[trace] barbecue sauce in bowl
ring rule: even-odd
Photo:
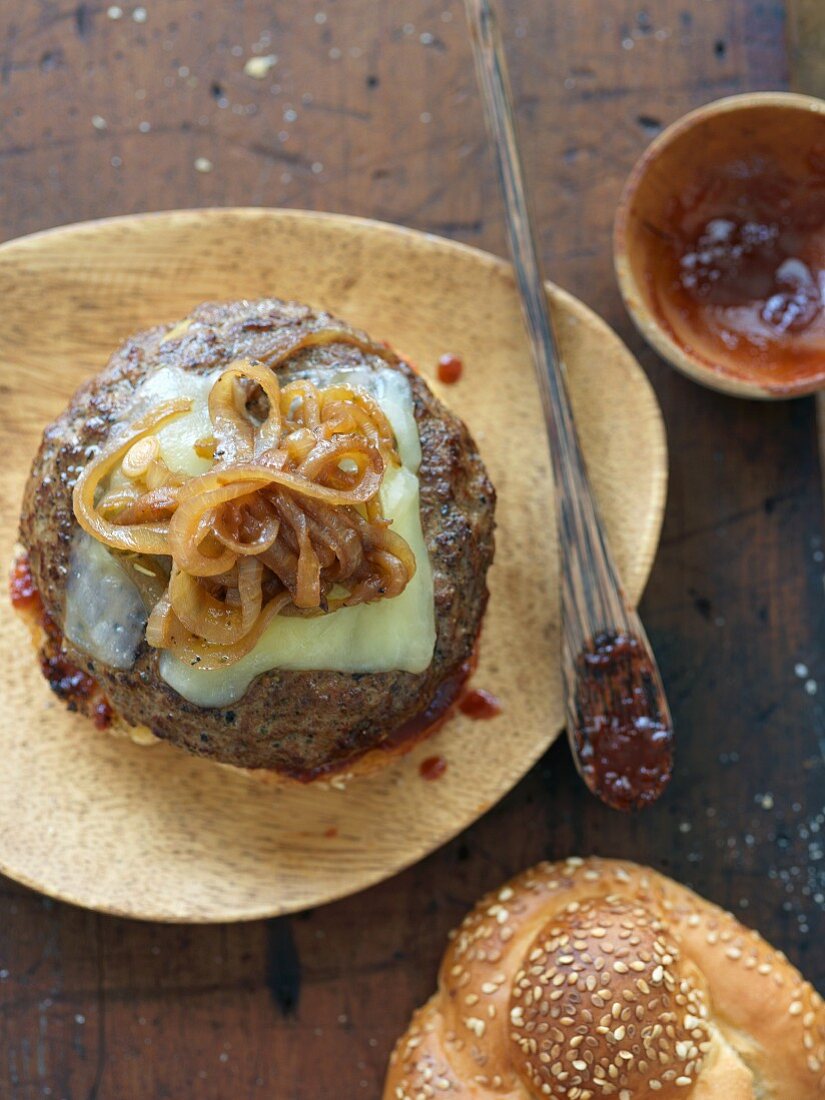
[[[717,101],[676,122],[653,143],[632,172],[619,205],[614,236],[617,272],[625,303],[644,334],[666,358],[696,380],[734,394],[763,397],[793,396],[825,387],[825,102],[786,93],[761,93]]]
[[[802,377],[825,380],[825,144],[819,156],[812,150],[809,174],[793,179],[776,164],[761,157],[735,161],[701,173],[673,200],[658,248],[652,249],[647,276],[660,320],[687,350],[719,368],[782,387]]]

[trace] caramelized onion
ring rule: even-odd
[[[100,541],[113,548],[145,554],[165,554],[169,552],[167,545],[168,525],[163,523],[144,523],[124,525],[107,521],[95,507],[95,494],[104,479],[111,474],[134,443],[143,438],[169,420],[190,410],[193,401],[189,398],[178,398],[163,403],[147,415],[139,419],[121,439],[102,451],[82,472],[73,490],[73,505],[75,517],[82,528]]]
[[[267,364],[240,359],[221,373],[209,392],[208,407],[213,435],[196,443],[197,454],[213,460],[208,472],[186,479],[170,471],[162,459],[156,432],[163,424],[191,409],[191,398],[165,402],[140,419],[92,460],[74,487],[74,512],[82,528],[113,549],[130,552],[123,560],[151,609],[146,630],[147,642],[203,669],[216,669],[238,660],[252,649],[276,614],[316,614],[400,594],[416,571],[415,557],[405,540],[390,530],[378,497],[387,464],[399,464],[394,436],[386,415],[369,392],[340,383],[323,389],[300,377],[281,387],[273,370],[307,347],[341,343],[386,358],[386,351],[363,337],[335,328],[286,333],[267,353]]]

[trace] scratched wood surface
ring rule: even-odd
[[[258,1097],[378,1096],[391,1043],[431,988],[446,933],[482,891],[539,858],[595,851],[647,861],[735,911],[779,946],[824,988],[825,890],[822,694],[825,690],[822,517],[813,402],[746,404],[701,389],[675,374],[641,344],[623,312],[612,274],[609,239],[613,206],[631,163],[657,129],[699,103],[736,91],[785,86],[789,77],[784,6],[747,0],[581,0],[573,6],[526,0],[501,5],[547,273],[601,312],[638,352],[664,407],[671,447],[670,494],[663,541],[642,608],[672,702],[679,743],[677,776],[665,801],[637,818],[620,818],[588,798],[574,774],[563,739],[504,801],[458,839],[401,876],[345,901],[291,919],[201,928],[145,925],[103,917],[48,901],[7,881],[0,886],[0,1095],[18,1098]],[[460,6],[455,0],[330,0],[194,5],[158,0],[121,7],[26,0],[0,7],[0,235],[5,238],[60,223],[107,214],[205,204],[277,204],[368,214],[503,252],[501,213]]]

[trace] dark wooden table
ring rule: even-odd
[[[787,85],[786,12],[777,0],[579,0],[575,3],[500,2],[547,272],[607,318],[630,344],[654,383],[666,417],[671,451],[669,502],[659,555],[642,607],[672,701],[679,741],[678,773],[666,798],[639,817],[620,817],[590,799],[573,772],[563,738],[500,806],[418,867],[355,897],[291,919],[222,927],[152,926],[100,916],[42,898],[6,880],[0,886],[0,1098],[277,1097],[378,1097],[390,1047],[414,1007],[430,993],[446,933],[482,891],[540,858],[595,852],[647,861],[730,908],[764,933],[825,988],[825,869],[823,516],[813,403],[740,403],[698,388],[670,370],[638,339],[623,310],[611,269],[610,222],[621,184],[635,158],[661,127],[696,105],[729,93]],[[0,8],[1,175],[0,236],[8,238],[57,224],[119,213],[185,206],[244,204],[329,209],[394,221],[503,253],[502,215],[459,0],[192,3],[145,0],[145,7],[64,0],[24,0]],[[244,68],[254,55],[277,58],[270,63]]]

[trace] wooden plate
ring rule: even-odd
[[[7,710],[0,732],[0,871],[47,894],[103,911],[147,919],[200,922],[259,918],[309,907],[364,888],[419,859],[465,827],[505,794],[551,743],[563,724],[557,604],[558,566],[549,465],[525,337],[509,267],[490,255],[423,234],[344,216],[250,209],[179,212],[122,218],[56,229],[0,247],[0,383],[2,387],[0,561],[10,560],[23,484],[43,427],[62,409],[76,385],[102,367],[122,338],[144,327],[181,317],[200,301],[276,295],[326,307],[396,347],[431,380],[438,355],[452,351],[465,361],[464,378],[440,394],[469,423],[499,492],[497,549],[476,683],[502,698],[503,715],[485,722],[457,716],[435,739],[373,777],[358,779],[350,787],[274,790],[163,745],[146,749],[99,732],[52,698],[33,658],[25,630],[4,599],[0,601],[0,693]],[[614,551],[631,598],[638,599],[654,558],[667,483],[663,422],[651,388],[629,352],[607,326],[573,297],[551,288],[580,434]],[[436,782],[422,780],[418,765],[435,752],[446,757],[447,773]]]

